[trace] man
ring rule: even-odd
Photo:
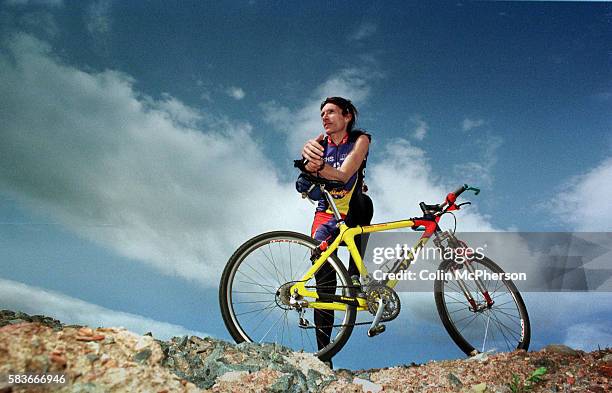
[[[303,148],[302,155],[307,161],[306,170],[320,177],[345,183],[342,189],[331,192],[337,207],[348,226],[365,225],[369,224],[373,214],[372,200],[365,194],[364,173],[371,136],[363,131],[354,128],[358,113],[351,101],[340,97],[328,97],[320,104],[321,118],[325,134],[308,141]],[[324,198],[318,203],[310,236],[317,240],[331,242],[337,234],[337,221]],[[334,316],[334,311],[315,310],[314,317],[317,328],[317,345],[320,350],[329,344]],[[319,292],[335,293],[336,278],[333,269],[327,264],[315,276],[317,283],[326,282],[326,288],[320,288]],[[358,277],[359,273],[352,258],[349,263],[349,275]],[[357,236],[356,243],[360,249],[360,240]]]

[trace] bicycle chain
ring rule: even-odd
[[[300,328],[305,329],[319,329],[333,327],[345,327],[363,325],[368,325],[372,324],[373,321],[369,321],[367,322],[363,322],[351,324],[328,325],[316,326],[302,326],[298,325]]]

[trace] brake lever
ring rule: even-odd
[[[465,191],[470,191],[470,190],[474,191],[475,195],[478,195],[480,193],[480,189],[478,188],[469,186]]]
[[[459,208],[460,210],[461,206],[466,205],[471,205],[471,202],[467,201],[469,202],[466,202],[456,205],[458,210]]]

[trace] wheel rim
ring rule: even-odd
[[[494,303],[490,308],[481,306],[486,305],[486,300],[473,281],[464,281],[468,288],[471,295],[479,306],[479,311],[474,311],[459,288],[457,280],[442,280],[443,290],[443,301],[449,321],[460,336],[475,350],[480,352],[512,351],[518,348],[522,348],[528,326],[528,322],[521,311],[517,292],[513,284],[506,280],[482,280]],[[477,270],[485,270],[491,273],[501,273],[501,270],[493,269],[482,262],[473,261],[472,266]]]
[[[276,343],[297,351],[313,352],[320,356],[331,349],[333,345],[344,333],[344,327],[333,327],[330,336],[330,344],[321,350],[317,349],[316,331],[321,329],[299,327],[299,313],[285,303],[277,293],[279,289],[288,287],[287,283],[297,281],[311,265],[310,257],[314,244],[298,238],[292,239],[281,236],[263,239],[246,249],[231,270],[226,294],[228,302],[230,316],[234,325],[243,339],[249,342],[266,343]],[[344,276],[333,269],[337,284],[336,293],[348,296],[346,286],[350,285]],[[349,311],[334,311],[334,325],[346,325],[350,322]],[[314,309],[306,308],[303,316],[308,320],[309,326],[314,327]],[[315,280],[312,279],[304,284],[315,292]],[[330,257],[329,261],[333,266],[334,262]]]

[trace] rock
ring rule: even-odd
[[[531,360],[530,363],[534,366],[539,368],[540,367],[545,367],[548,371],[549,373],[554,372],[558,369],[558,368],[555,362],[547,357],[542,357],[540,358]]]
[[[451,385],[457,388],[461,388],[463,385],[463,384],[459,378],[454,374],[452,372],[447,375],[447,379],[448,379]]]
[[[14,314],[16,319],[22,319],[26,320],[31,321],[31,317],[29,315],[22,312],[17,312]]]
[[[483,392],[487,391],[487,384],[483,382],[484,383],[482,383],[475,385],[472,386],[470,392],[475,393],[485,393]]]
[[[326,365],[316,357],[313,355],[308,353],[304,353],[290,352],[285,356],[280,359],[280,361],[287,363],[300,370],[303,374],[308,375],[309,370],[316,371],[320,375],[327,375],[325,376],[333,375],[333,371]]]
[[[93,342],[93,341],[87,343],[87,348],[96,355],[100,353],[100,344],[97,342]]]
[[[140,351],[150,346],[155,342],[152,337],[148,336],[140,336],[137,341],[134,347],[135,352],[136,351]]]
[[[587,389],[595,393],[607,392],[612,372],[612,348],[586,353],[557,346],[549,346],[546,351],[481,354],[468,360],[433,361],[417,367],[396,367],[367,370],[331,370],[310,353],[294,352],[279,345],[244,343],[237,345],[215,339],[183,336],[164,341],[136,334],[120,328],[69,327],[44,316],[30,316],[2,310],[0,315],[0,360],[0,375],[14,369],[27,369],[37,372],[57,372],[69,375],[69,384],[60,392],[200,392],[204,389],[210,389],[216,393],[235,392],[352,392],[356,393],[394,391],[408,392],[435,391],[459,391],[471,393],[511,393],[509,386],[513,373],[518,374],[522,383],[536,367],[547,367],[547,375],[532,391],[563,391],[565,386],[581,391]],[[26,323],[9,324],[8,321],[17,319]],[[0,382],[0,393],[7,387]],[[104,340],[96,340],[96,336],[104,336]],[[474,361],[487,362],[475,366]]]
[[[573,356],[579,356],[579,353],[575,350],[565,345],[559,344],[550,344],[543,348],[546,352],[556,353],[561,354]]]
[[[86,355],[87,360],[91,362],[92,363],[99,359],[99,356],[95,354],[90,354]]]
[[[611,364],[607,362],[606,363],[600,364],[598,368],[599,373],[604,376],[608,378],[612,378],[612,364]]]
[[[61,367],[65,367],[67,365],[67,361],[66,357],[62,354],[58,354],[52,353],[49,357],[50,361],[56,364]]]
[[[466,360],[468,361],[473,361],[484,362],[488,360],[488,357],[487,352],[484,352],[480,353],[476,354],[478,355],[471,356],[471,357]]]
[[[139,363],[146,363],[152,355],[152,351],[149,349],[144,349],[137,353],[133,356],[133,360]]]
[[[382,386],[378,384],[372,382],[368,380],[355,377],[352,382],[352,383],[357,385],[361,385],[362,389],[364,393],[370,392],[375,393],[382,391]]]
[[[231,371],[224,374],[220,377],[218,378],[217,382],[236,382],[243,378],[245,376],[249,374],[249,372],[247,371]]]
[[[289,392],[290,388],[293,383],[293,375],[289,374],[283,374],[274,384],[269,387],[269,391],[272,392],[276,392],[280,393]]]
[[[497,393],[513,393],[509,386],[504,385],[502,386],[498,386],[494,387],[494,392]]]
[[[77,333],[82,336],[91,336],[94,334],[93,329],[86,327],[82,327],[84,328],[80,328]]]
[[[77,336],[76,339],[78,341],[83,341],[87,342],[94,341],[101,341],[105,339],[105,335],[101,335],[97,334],[99,335],[83,336]]]
[[[605,393],[606,391],[602,386],[596,385],[593,385],[589,386],[589,391],[595,393]]]

